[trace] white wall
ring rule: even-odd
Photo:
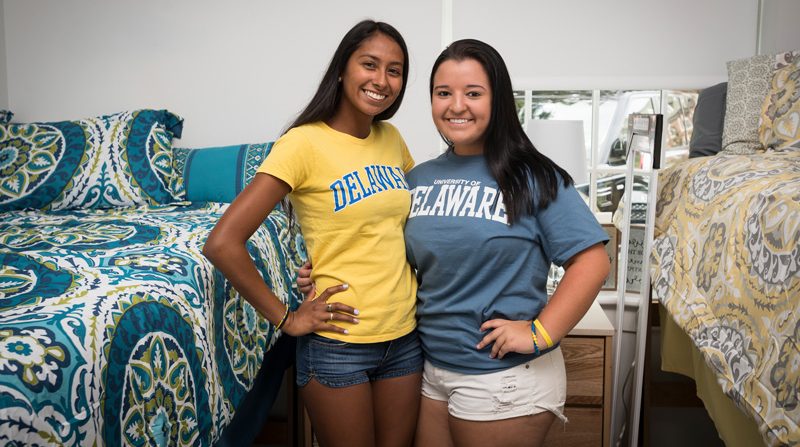
[[[166,108],[186,118],[181,146],[197,147],[273,140],[310,99],[343,33],[360,20],[369,17],[391,23],[404,35],[411,54],[411,70],[404,105],[392,121],[400,128],[417,160],[438,154],[438,138],[428,113],[427,72],[440,48],[441,4],[424,0],[408,1],[401,7],[388,0],[349,0],[345,9],[340,3],[304,0],[273,2],[242,0],[227,2],[182,0],[164,1],[108,2],[101,0],[36,0],[6,0],[5,17],[8,53],[8,92],[10,105],[19,121],[72,119],[134,108]]]
[[[763,11],[761,31],[761,43],[760,54],[773,54],[783,51],[800,49],[800,27],[797,22],[800,17],[800,1],[796,0],[763,0]]]
[[[4,24],[5,20],[4,15],[4,6],[5,0],[0,0],[0,109],[9,109],[7,76],[6,55],[6,47],[5,28]]]
[[[580,0],[541,1],[517,0],[490,1],[480,0],[455,0],[454,5],[453,35],[455,39],[473,37],[489,42],[502,54],[513,76],[516,88],[549,89],[628,89],[701,88],[727,79],[725,61],[755,55],[758,0],[606,0],[602,1]]]
[[[181,146],[196,147],[272,140],[311,97],[339,39],[357,21],[368,16],[394,24],[405,36],[411,53],[411,73],[405,103],[393,121],[401,130],[418,162],[438,155],[439,140],[430,119],[427,80],[432,63],[441,48],[442,25],[452,26],[453,38],[474,37],[488,41],[504,54],[517,88],[699,88],[726,78],[724,61],[755,54],[757,0],[605,0],[563,0],[559,2],[460,0],[409,0],[400,5],[390,0],[349,0],[345,3],[307,0],[272,2],[245,0],[222,2],[200,0],[109,2],[101,0],[3,0],[6,59],[0,57],[0,102],[4,97],[19,121],[72,119],[134,108],[167,108],[186,118]],[[452,5],[452,15],[442,20],[442,5]],[[7,69],[7,89],[3,87],[2,63]]]

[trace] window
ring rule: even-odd
[[[583,124],[588,181],[576,184],[576,188],[586,199],[594,213],[609,213],[600,220],[611,220],[611,214],[618,209],[625,187],[625,174],[628,132],[628,116],[632,113],[662,113],[664,117],[664,145],[666,165],[688,156],[688,147],[692,130],[692,118],[699,91],[657,90],[627,90],[611,91],[607,90],[551,91],[520,90],[514,92],[520,121],[525,129],[531,120],[580,120]],[[648,175],[633,175],[631,223],[644,223],[644,212],[648,199]],[[552,264],[548,277],[548,293],[553,293],[564,271]]]
[[[583,120],[589,183],[576,184],[577,189],[587,197],[594,212],[612,212],[617,209],[624,187],[624,169],[626,162],[628,126],[628,115],[632,113],[660,113],[664,114],[665,154],[667,166],[673,160],[686,158],[692,130],[692,119],[698,92],[693,90],[598,90],[552,91],[520,90],[515,92],[518,114],[524,128],[530,120],[543,119],[568,120]],[[642,184],[638,189],[634,184],[634,191],[639,190],[647,191],[647,184]],[[642,198],[634,194],[633,203],[646,199],[646,193]]]

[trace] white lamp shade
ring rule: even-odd
[[[545,155],[569,173],[576,184],[588,183],[588,175],[583,122],[579,120],[545,120],[535,119],[528,122],[526,128],[526,133],[538,151]]]

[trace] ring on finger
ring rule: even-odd
[[[329,317],[329,321],[333,321],[334,319],[334,317],[332,312],[331,311]]]
[[[332,312],[332,304],[328,303],[326,308],[328,312]]]

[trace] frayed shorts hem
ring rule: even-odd
[[[298,386],[303,387],[307,385],[311,380],[315,380],[322,385],[331,388],[341,388],[358,385],[365,383],[382,380],[389,379],[411,375],[422,372],[422,366],[403,370],[397,370],[388,372],[384,374],[369,376],[362,374],[358,374],[342,378],[336,378],[336,380],[330,380],[319,377],[314,374],[309,374],[297,378],[296,382]]]

